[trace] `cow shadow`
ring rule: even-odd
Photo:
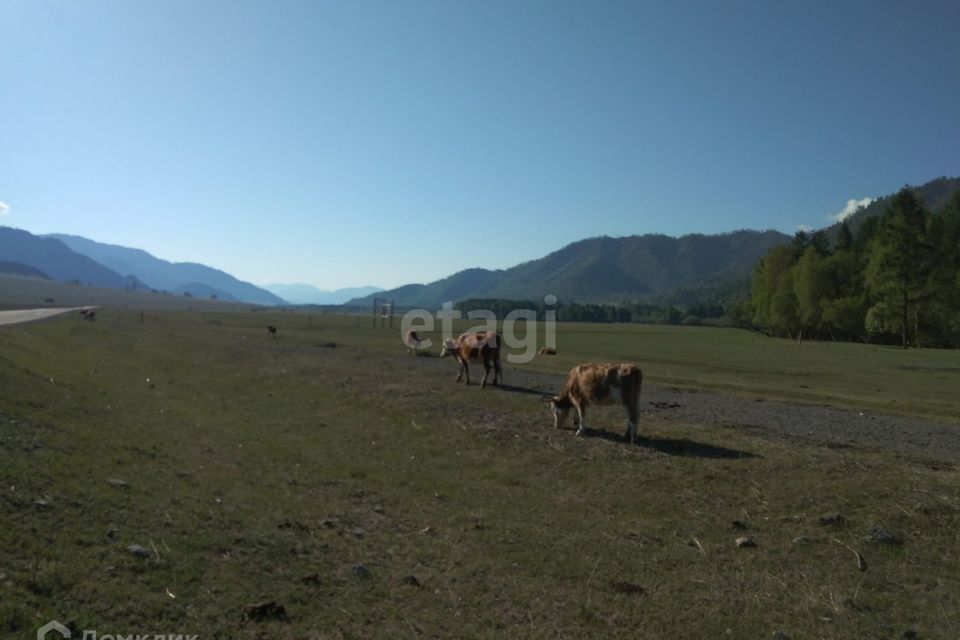
[[[761,457],[756,454],[740,450],[702,443],[682,438],[658,438],[646,437],[638,434],[635,439],[634,446],[644,447],[670,456],[712,459],[748,459]],[[621,433],[598,430],[588,428],[585,432],[585,437],[596,438],[623,444],[625,441]]]
[[[551,394],[545,391],[521,386],[504,384],[502,383],[493,387],[506,392],[527,395],[533,395],[541,397],[545,397],[553,394]]]

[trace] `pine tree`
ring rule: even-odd
[[[866,274],[867,285],[875,304],[868,314],[874,328],[881,327],[886,329],[899,328],[902,345],[905,349],[909,344],[910,320],[913,316],[915,339],[919,340],[919,304],[929,296],[931,274],[934,262],[933,249],[928,237],[930,215],[911,190],[904,188],[892,198],[890,206],[885,213],[870,244],[870,254]]]
[[[838,230],[834,245],[836,251],[843,251],[850,250],[853,246],[853,235],[846,221],[842,221]]]

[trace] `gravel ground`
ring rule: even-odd
[[[752,400],[718,393],[647,385],[644,412],[661,421],[724,426],[774,432],[781,435],[823,445],[887,450],[952,463],[960,462],[960,426],[928,419],[884,414],[822,405],[801,404],[762,399]]]
[[[892,415],[821,405],[802,404],[771,400],[751,399],[709,391],[685,389],[646,383],[643,388],[641,400],[642,415],[639,433],[643,433],[643,421],[648,418],[659,422],[717,426],[750,430],[822,446],[882,450],[954,464],[960,463],[960,425],[920,418]],[[555,393],[562,387],[563,375],[508,368],[505,372],[506,390],[530,394]],[[478,367],[477,377],[482,374],[482,367]]]

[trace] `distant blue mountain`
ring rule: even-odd
[[[220,299],[267,305],[279,305],[288,304],[285,300],[248,282],[241,281],[229,274],[202,264],[185,262],[175,263],[160,259],[143,250],[98,242],[79,236],[63,234],[50,234],[47,238],[56,239],[78,253],[88,257],[117,272],[134,276],[154,289],[180,293],[189,292],[194,296],[209,297],[212,293]]]
[[[265,284],[263,288],[294,304],[308,304],[331,305],[341,304],[351,299],[370,295],[383,290],[382,288],[371,286],[353,287],[330,290],[320,289],[309,284],[297,283],[289,284]]]
[[[34,235],[26,231],[9,227],[0,227],[0,260],[19,263],[40,271],[52,279],[117,289],[147,289],[135,276],[113,270],[89,257],[73,250],[58,239]]]

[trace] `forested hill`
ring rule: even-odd
[[[375,294],[380,297],[394,298],[399,306],[436,307],[446,301],[457,301],[473,298],[524,299],[536,300],[553,293],[563,302],[617,302],[662,299],[680,290],[695,291],[707,282],[711,290],[723,291],[725,284],[732,282],[745,287],[756,261],[771,247],[789,242],[790,237],[775,231],[760,232],[743,230],[719,235],[689,235],[677,238],[660,235],[591,238],[573,243],[544,257],[503,270],[468,269],[429,284],[413,284]],[[352,300],[349,304],[369,304],[370,296]]]
[[[906,346],[960,346],[960,180],[942,178],[917,188],[908,187],[877,202],[827,233],[797,234],[791,244],[772,248],[758,263],[751,286],[750,312],[753,325],[777,335],[897,343]]]
[[[930,212],[939,213],[947,203],[950,196],[960,189],[960,178],[954,178],[940,177],[919,186],[904,186],[908,190],[912,191]],[[889,208],[893,194],[875,199],[869,206],[860,209],[848,217],[845,221],[851,232],[856,233],[867,219],[880,217]],[[825,229],[831,239],[835,237],[842,223],[839,222]]]

